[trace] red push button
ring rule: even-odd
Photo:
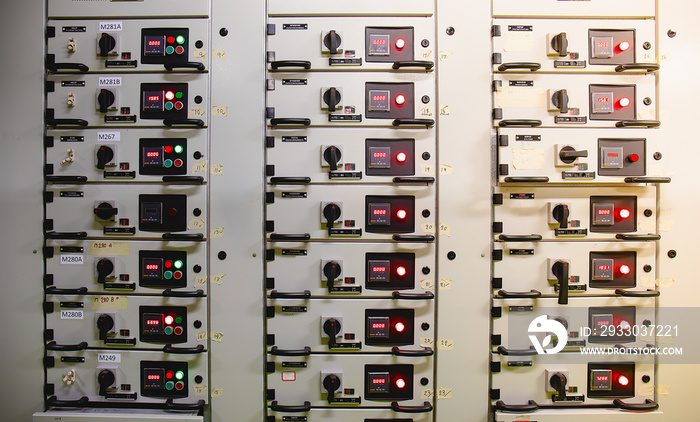
[[[639,155],[637,154],[631,154],[627,157],[629,161],[633,163],[638,161],[639,159]]]

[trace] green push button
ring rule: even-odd
[[[169,326],[166,326],[164,330],[164,333],[167,335],[171,335],[173,332],[173,327]]]
[[[167,381],[165,385],[165,388],[168,390],[173,390],[174,386],[175,388],[175,383],[172,381]]]

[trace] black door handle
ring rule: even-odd
[[[162,292],[162,296],[166,297],[187,298],[195,298],[204,297],[204,292],[201,288],[193,291],[182,291],[167,289]]]
[[[311,298],[311,294],[310,290],[305,290],[302,292],[280,292],[276,290],[272,290],[270,293],[270,298],[291,299],[307,299]]]
[[[630,63],[628,64],[621,64],[615,67],[615,72],[622,72],[630,70],[644,70],[647,72],[652,73],[658,71],[660,68],[660,64],[652,63]]]
[[[615,126],[620,128],[627,127],[638,127],[655,128],[660,126],[662,122],[655,120],[624,120],[616,122]]]
[[[310,126],[311,122],[310,118],[272,118],[269,123],[273,126],[287,125],[292,126]]]
[[[398,347],[392,347],[392,353],[394,356],[411,357],[419,357],[432,356],[434,353],[433,349],[429,347],[424,347],[419,350],[409,350],[401,349]]]
[[[204,352],[204,347],[201,343],[195,347],[175,347],[170,344],[166,344],[162,350],[164,353],[179,354],[198,354]]]
[[[422,68],[426,70],[431,70],[434,66],[434,62],[430,61],[419,61],[413,60],[415,61],[397,61],[392,64],[392,69],[410,68],[415,67]]]
[[[525,70],[536,71],[541,68],[541,64],[533,62],[513,62],[511,63],[505,63],[501,64],[498,68],[499,71],[516,70]]]
[[[48,70],[52,72],[58,72],[62,70],[76,70],[80,72],[84,73],[89,71],[89,67],[82,63],[55,63],[55,54],[48,54],[45,61],[45,65]]]
[[[89,402],[89,398],[86,396],[81,397],[80,399],[74,400],[64,400],[58,399],[55,395],[47,398],[47,404],[51,407],[85,407]]]
[[[63,118],[57,118],[59,119],[54,118],[48,119],[47,117],[46,121],[46,125],[55,127],[64,126],[76,126],[85,127],[89,125],[88,121],[83,119]]]
[[[510,183],[545,183],[549,182],[549,177],[545,176],[517,176],[513,177],[505,177],[503,182]]]
[[[312,181],[310,177],[270,177],[270,184],[284,184],[299,185],[308,184]]]
[[[508,235],[501,234],[498,239],[505,242],[534,242],[542,240],[542,236],[537,234],[525,235]]]
[[[660,183],[671,183],[671,177],[643,177],[625,177],[625,183],[653,183],[651,184]]]
[[[510,412],[533,412],[539,409],[538,404],[532,400],[528,400],[528,403],[524,405],[511,405],[507,404],[500,400],[495,403],[495,409],[499,411]]]
[[[392,299],[411,300],[427,300],[434,299],[434,295],[432,292],[416,293],[405,293],[397,291],[392,291]]]
[[[429,243],[435,240],[435,235],[421,235],[399,234],[392,235],[392,239],[397,242],[414,243]]]
[[[271,69],[276,70],[282,68],[302,68],[307,70],[311,68],[311,62],[302,60],[282,60],[280,61],[274,61],[270,63]]]
[[[569,280],[570,268],[568,262],[559,260],[553,264],[552,271],[556,278],[559,287],[558,304],[563,305],[568,304],[569,284]]]
[[[311,354],[311,350],[310,346],[306,346],[302,349],[280,349],[276,346],[271,346],[270,354],[277,356],[308,356]]]
[[[46,237],[50,239],[81,239],[87,237],[87,232],[82,231],[80,232],[59,232],[51,231],[46,233]]]
[[[163,120],[163,125],[170,127],[176,126],[203,127],[206,123],[201,119],[177,118],[167,118]]]
[[[499,290],[497,294],[502,298],[538,298],[542,296],[542,293],[538,291],[533,289],[528,292],[511,292],[504,290]]]
[[[393,184],[415,184],[432,183],[436,182],[434,177],[422,177],[408,176],[410,177],[402,176],[397,176],[392,179]]]
[[[504,120],[499,120],[499,127],[537,127],[542,125],[542,121],[534,119],[508,119]]]
[[[618,233],[615,237],[620,240],[631,241],[653,241],[660,240],[661,235],[657,234],[630,234]]]
[[[77,344],[59,344],[55,341],[51,341],[46,344],[46,349],[54,351],[79,351],[87,349],[88,343],[83,341]]]
[[[290,234],[270,233],[270,240],[275,241],[305,241],[310,240],[311,236],[307,233],[301,234]]]
[[[186,62],[182,63],[171,63],[173,64],[168,63],[164,64],[165,69],[169,71],[173,71],[173,70],[178,68],[193,69],[200,71],[204,71],[205,67],[204,63],[200,62]]]
[[[176,183],[189,184],[203,184],[204,180],[204,176],[174,176],[163,176],[162,181],[166,183],[171,183],[178,184]]]
[[[191,411],[196,411],[200,410],[205,406],[205,402],[202,398],[195,403],[174,403],[172,399],[167,399],[165,403],[165,408],[170,410]]]
[[[392,121],[392,126],[424,126],[427,128],[434,126],[435,122],[433,119],[397,118]]]
[[[639,411],[653,411],[658,409],[659,405],[654,401],[650,399],[646,399],[644,403],[628,403],[624,402],[620,399],[616,399],[612,402],[616,407],[622,410]]]
[[[81,295],[87,293],[88,289],[87,287],[71,288],[58,288],[54,286],[50,286],[45,289],[45,294],[60,295]]]
[[[636,291],[632,290],[616,289],[614,293],[618,296],[629,297],[656,297],[660,296],[660,291],[652,289],[648,289],[645,291]]]
[[[87,176],[79,176],[57,175],[46,175],[45,178],[46,181],[52,183],[82,183],[87,182],[88,179]]]
[[[201,241],[204,239],[204,235],[201,233],[186,234],[176,233],[165,233],[161,236],[163,240],[179,241]]]
[[[430,402],[426,401],[421,405],[415,406],[400,405],[398,402],[395,401],[391,403],[391,408],[394,412],[403,413],[425,413],[429,412],[433,410],[433,408]]]
[[[500,355],[509,356],[533,356],[538,354],[537,350],[532,346],[527,349],[509,349],[504,346],[500,346],[496,349]]]
[[[309,401],[305,401],[303,405],[280,405],[276,400],[271,402],[271,410],[278,412],[287,412],[294,413],[307,412],[311,410],[311,404]]]

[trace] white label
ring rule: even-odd
[[[120,141],[120,132],[98,132],[97,136],[97,140],[102,142],[109,141]]]
[[[98,363],[120,363],[121,361],[121,355],[119,354],[113,354],[99,353],[98,356]]]
[[[60,259],[60,263],[63,264],[76,264],[81,265],[84,263],[83,259],[83,255],[61,255]]]
[[[83,318],[83,311],[81,310],[61,310],[61,319],[75,319],[82,320]]]
[[[98,80],[98,85],[102,87],[103,86],[108,86],[112,87],[117,86],[121,86],[122,84],[122,78],[120,77],[99,77]]]
[[[120,21],[110,21],[106,22],[99,22],[99,31],[122,31],[122,22]]]

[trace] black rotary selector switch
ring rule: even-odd
[[[554,50],[558,52],[560,57],[565,57],[568,53],[568,44],[567,35],[564,31],[554,36],[551,41],[551,45]]]
[[[106,202],[101,202],[94,210],[94,212],[99,219],[103,220],[107,220],[111,219],[111,217],[117,215],[118,209],[114,207],[110,204]]]
[[[559,154],[560,160],[566,164],[570,164],[574,162],[577,158],[584,157],[588,157],[588,150],[577,151],[573,147],[569,146],[565,146],[560,150]]]
[[[330,374],[325,377],[323,381],[323,386],[327,393],[327,400],[329,404],[334,402],[334,396],[335,392],[340,388],[341,381],[339,377],[334,374]]]
[[[97,161],[96,167],[101,170],[105,169],[106,164],[110,162],[114,157],[114,151],[111,147],[103,145],[98,148],[96,153]]]
[[[109,108],[114,102],[116,97],[112,91],[105,89],[101,89],[97,97],[99,108],[99,113],[107,113]]]
[[[111,260],[106,258],[101,258],[96,265],[97,275],[98,273],[97,280],[98,283],[105,283],[106,277],[110,275],[114,270],[114,264]]]
[[[568,228],[568,220],[570,212],[568,205],[562,204],[558,204],[560,205],[556,205],[552,211],[552,214],[555,220],[559,222],[559,228],[564,228],[562,229]]]
[[[333,203],[329,203],[324,207],[323,211],[323,215],[326,220],[326,229],[332,229],[334,224],[340,217],[341,213],[341,209],[337,204]]]
[[[563,89],[555,92],[553,95],[551,100],[553,105],[559,109],[561,114],[567,114],[569,111],[568,105],[569,101],[569,96],[568,98],[567,90]]]
[[[337,344],[336,337],[341,330],[341,325],[339,321],[334,318],[329,318],[324,322],[323,326],[323,330],[325,334],[329,336],[329,348],[335,348]]]
[[[337,164],[340,162],[341,157],[341,153],[339,149],[335,146],[331,145],[324,150],[323,157],[326,162],[329,163],[331,171],[336,171],[338,168]]]
[[[553,401],[566,401],[567,383],[567,379],[565,375],[557,371],[550,379],[550,384],[552,388],[556,389],[557,393],[553,397]]]
[[[98,373],[97,379],[99,386],[99,396],[106,396],[107,390],[116,380],[115,374],[110,370],[104,369]]]
[[[116,47],[116,41],[114,37],[107,33],[102,33],[98,42],[98,46],[100,51],[100,57],[107,57],[112,50]]]
[[[341,37],[337,33],[335,30],[330,30],[328,34],[326,34],[323,40],[324,46],[329,49],[329,54],[337,54],[342,41]]]
[[[341,99],[341,95],[339,91],[334,87],[330,87],[332,88],[327,89],[323,95],[323,99],[324,103],[328,105],[328,112],[335,112],[339,103],[340,105]]]
[[[341,272],[341,267],[338,262],[334,261],[330,261],[325,264],[323,269],[323,273],[326,278],[327,282],[327,287],[329,292],[333,289],[335,280],[340,276]]]
[[[97,320],[97,326],[99,333],[99,339],[103,341],[107,339],[107,335],[110,330],[114,327],[114,320],[112,316],[107,314],[101,314]]]
[[[558,287],[559,289],[558,304],[563,305],[568,304],[569,280],[569,263],[562,261],[556,261],[552,267],[552,271],[557,279]]]

